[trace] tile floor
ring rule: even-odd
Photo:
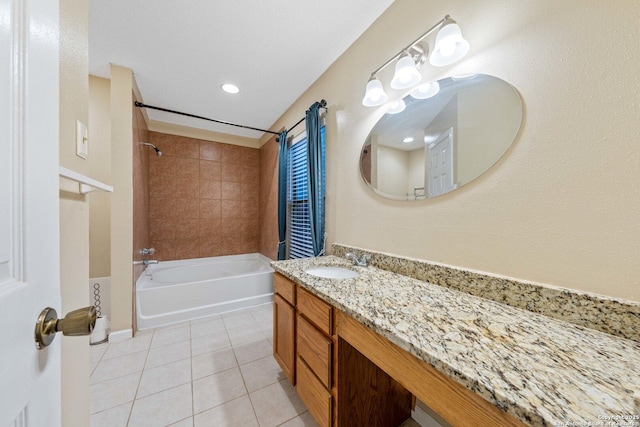
[[[288,427],[317,426],[272,356],[272,305],[258,307],[141,332],[133,339],[91,347],[91,427],[161,426],[190,427],[212,426],[221,427],[279,426]]]

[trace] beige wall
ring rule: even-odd
[[[133,271],[133,153],[132,147],[133,139],[133,76],[130,69],[112,64],[111,69],[110,101],[111,107],[111,166],[113,191],[111,206],[111,323],[112,331],[125,331],[133,328],[132,301],[133,287],[132,283]]]
[[[60,140],[59,144],[61,165],[75,171],[92,177],[92,168],[98,159],[91,156],[91,147],[89,147],[89,158],[85,160],[75,155],[75,141],[76,119],[88,124],[88,0],[83,0],[60,1]],[[60,199],[60,274],[62,305],[61,316],[72,310],[89,305],[88,290],[89,268],[89,215],[88,198],[66,191],[61,185]],[[89,426],[89,337],[64,337],[62,341],[61,387],[62,411],[62,426]],[[77,185],[71,187],[77,189]]]
[[[401,197],[407,196],[408,180],[408,176],[407,171],[409,167],[409,152],[402,150],[378,144],[377,149],[377,175],[378,189],[384,193]]]
[[[640,84],[639,3],[627,0],[581,0],[514,2],[504,0],[428,2],[421,0],[397,0],[271,128],[275,129],[293,124],[311,103],[325,97],[330,105],[327,120],[327,224],[328,240],[544,283],[640,301],[639,225],[640,205],[640,156],[637,144],[640,139]],[[472,47],[469,55],[456,65],[437,69],[426,66],[422,73],[430,80],[471,71],[495,75],[514,85],[523,97],[525,116],[520,136],[504,157],[490,171],[462,189],[434,199],[411,203],[386,200],[375,195],[361,180],[358,165],[361,145],[384,110],[363,107],[360,102],[370,73],[447,13],[459,22]],[[387,83],[391,77],[384,73],[380,77]],[[394,99],[404,93],[389,91]]]
[[[110,102],[110,81],[101,77],[89,76],[89,120],[91,124],[89,128],[90,152],[91,150],[90,160],[99,159],[99,161],[93,162],[92,177],[107,184],[111,184],[111,143],[110,139],[111,129]],[[90,266],[89,273],[91,278],[110,277],[111,237],[111,194],[103,192],[94,192],[89,194],[89,224]]]
[[[141,108],[133,108],[133,139],[132,143],[133,179],[133,260],[139,261],[147,257],[140,254],[141,249],[151,247],[149,237],[149,152],[150,148],[141,144],[143,142],[149,142],[149,134],[147,125]],[[139,264],[133,267],[132,288],[132,293],[133,303],[135,307],[135,283],[144,270],[144,266]],[[133,97],[137,100],[136,94],[137,90],[134,87],[134,93]],[[134,318],[134,330],[135,328],[135,316]]]

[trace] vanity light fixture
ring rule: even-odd
[[[366,87],[365,95],[362,101],[363,106],[373,107],[381,105],[388,101],[388,96],[376,74],[397,60],[394,75],[390,83],[392,89],[405,89],[413,87],[420,83],[422,78],[419,69],[426,61],[429,50],[429,44],[423,40],[434,31],[438,29],[433,51],[429,56],[429,63],[434,66],[444,66],[449,65],[464,57],[469,50],[469,43],[462,36],[460,28],[455,21],[447,15],[427,31],[395,55],[372,73]]]
[[[395,71],[392,81],[390,82],[390,86],[394,89],[404,89],[412,87],[419,83],[422,77],[413,58],[409,55],[408,51],[404,51],[396,64]]]
[[[400,113],[405,110],[406,106],[405,102],[401,99],[400,100],[392,102],[389,107],[387,111],[388,114],[396,114]]]
[[[364,106],[368,106],[369,107],[381,105],[387,102],[388,97],[384,90],[381,82],[372,74],[367,84],[365,97],[362,102]]]
[[[432,97],[438,94],[440,89],[439,83],[437,82],[424,83],[416,87],[410,94],[412,98],[419,99],[427,99]]]

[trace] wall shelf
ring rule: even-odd
[[[79,192],[82,194],[86,194],[93,191],[113,192],[113,187],[91,178],[61,166],[59,168],[59,176],[76,182],[79,184]]]

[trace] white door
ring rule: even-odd
[[[427,182],[425,186],[428,188],[428,197],[433,197],[447,193],[455,189],[453,167],[453,129],[450,129],[439,136],[438,139],[427,147],[427,175],[426,173]]]
[[[59,262],[58,141],[59,33],[58,0],[0,0],[0,326],[0,426],[60,426],[60,337],[43,350],[37,350],[34,341],[35,322],[42,309],[50,305],[60,313]]]

